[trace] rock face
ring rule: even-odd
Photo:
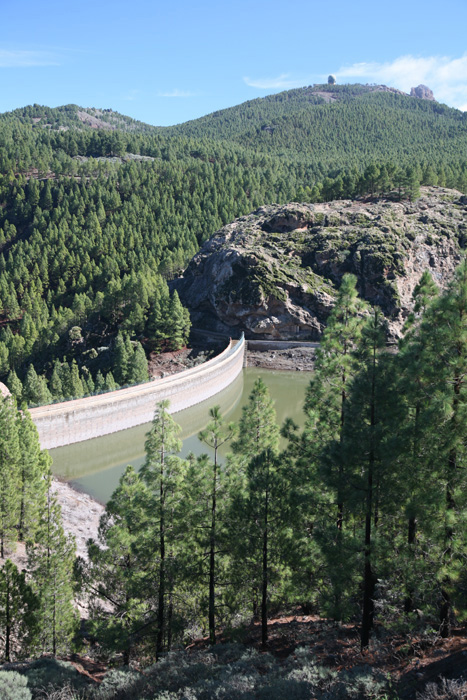
[[[414,203],[382,200],[372,202],[341,201],[319,204],[293,204],[264,206],[224,227],[208,241],[190,263],[183,278],[175,282],[180,296],[190,309],[194,327],[233,333],[244,331],[247,338],[318,340],[331,310],[343,275],[349,271],[357,276],[359,293],[370,303],[380,305],[388,320],[391,338],[397,338],[412,306],[412,293],[424,270],[428,269],[439,286],[444,287],[451,278],[467,243],[467,198],[456,191],[438,188],[422,188],[422,197]]]
[[[0,396],[5,398],[12,395],[8,388],[4,384],[0,382]]]
[[[416,87],[412,87],[410,92],[410,96],[432,101],[436,101],[435,100],[432,90],[426,86],[421,84]]]

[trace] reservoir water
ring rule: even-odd
[[[304,421],[303,406],[306,390],[312,374],[308,372],[289,372],[252,368],[247,368],[230,386],[209,400],[174,414],[174,419],[181,425],[182,431],[180,436],[183,441],[182,457],[191,452],[196,454],[209,453],[209,449],[199,441],[197,435],[209,421],[209,409],[216,404],[220,405],[223,416],[229,421],[238,421],[241,416],[241,408],[247,401],[256,379],[260,376],[266,384],[274,401],[279,425],[289,416],[301,426]],[[145,457],[144,446],[146,434],[150,428],[150,423],[99,438],[51,450],[54,473],[70,482],[77,488],[104,502],[108,500],[128,464],[132,464],[137,470],[143,464]],[[229,451],[229,446],[225,445],[224,454]]]

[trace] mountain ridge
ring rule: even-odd
[[[129,115],[123,114],[111,108],[85,107],[73,103],[52,107],[36,104],[23,106],[1,113],[0,116],[16,116],[37,125],[51,127],[52,123],[42,122],[44,117],[52,117],[56,122],[61,117],[72,121],[92,128],[115,129],[124,127],[131,129],[169,131],[182,129],[189,125],[196,124],[207,119],[221,116],[233,110],[250,107],[256,104],[268,104],[275,105],[285,102],[295,102],[300,101],[311,106],[343,101],[350,101],[374,93],[389,93],[400,96],[436,102],[430,89],[424,85],[413,86],[410,93],[382,84],[356,84],[314,84],[252,99],[211,112],[194,119],[168,126],[162,126],[139,120]],[[459,113],[458,109],[442,105]]]

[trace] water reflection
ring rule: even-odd
[[[128,463],[139,469],[145,459],[144,448],[145,436],[150,427],[150,423],[130,429],[50,451],[53,461],[53,472],[71,482],[78,488],[92,495],[101,501],[107,501],[115,488]],[[211,399],[178,413],[174,417],[182,428],[183,449],[181,455],[185,456],[191,451],[197,455],[210,450],[197,439],[198,432],[205,427],[209,418],[208,413],[211,406],[219,403],[222,412],[227,420],[238,421],[241,415],[241,408],[246,402],[257,377],[261,377],[266,383],[275,402],[278,419],[280,425],[288,416],[303,425],[303,414],[302,409],[305,393],[310,377],[310,373],[300,372],[281,372],[259,369],[247,368],[231,385]],[[230,449],[227,444],[224,448],[224,454]]]

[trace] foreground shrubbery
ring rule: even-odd
[[[39,698],[51,700],[126,700],[133,698],[143,700],[270,700],[308,700],[313,697],[319,700],[366,700],[389,697],[390,687],[385,677],[367,666],[357,667],[349,671],[337,672],[318,666],[309,650],[301,648],[283,662],[268,654],[261,654],[242,645],[225,644],[215,646],[208,651],[167,653],[160,662],[141,673],[127,668],[109,672],[100,685],[88,683],[68,664],[44,660],[19,673],[6,671],[0,675],[8,679],[10,695],[1,695],[2,700],[25,700]]]

